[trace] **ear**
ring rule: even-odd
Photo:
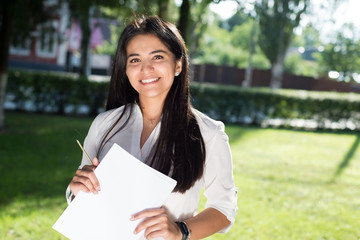
[[[176,73],[181,73],[182,69],[182,58],[180,58],[180,59],[176,61],[175,72],[175,73],[178,72]]]

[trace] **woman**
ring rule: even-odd
[[[84,165],[88,162],[83,155],[82,163],[68,187],[67,196],[69,202],[80,191],[96,193],[101,189],[93,171],[114,143],[116,143],[143,162],[176,180],[177,184],[173,192],[162,208],[149,210],[139,209],[139,213],[135,214],[132,220],[144,219],[136,229],[135,233],[145,230],[144,235],[146,239],[164,239],[168,240],[187,239],[200,239],[218,232],[227,232],[234,222],[236,210],[236,190],[233,179],[231,155],[227,136],[224,131],[224,124],[211,119],[193,108],[190,103],[188,72],[188,60],[184,41],[175,26],[156,17],[143,17],[135,20],[125,28],[119,40],[114,62],[106,108],[106,112],[99,114],[93,122],[85,139],[84,146],[90,156],[94,158],[94,166]],[[207,198],[206,209],[197,215],[199,192],[204,187]]]

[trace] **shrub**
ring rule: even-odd
[[[85,113],[87,114],[96,115],[104,105],[107,92],[108,82],[100,82],[90,81],[86,78],[79,78],[77,75],[65,73],[37,72],[32,72],[16,70],[10,70],[7,89],[7,101],[12,102],[16,110],[26,111],[47,112],[62,114],[68,113],[79,114],[85,111],[80,109],[86,107]]]
[[[209,116],[227,123],[236,124],[249,124],[265,126],[277,126],[324,129],[328,128],[358,130],[360,129],[360,95],[351,93],[321,92],[282,89],[274,90],[266,88],[244,88],[212,84],[205,84],[191,83],[192,102],[195,107]],[[10,70],[7,92],[7,101],[12,103],[16,110],[29,110],[39,112],[50,112],[60,114],[88,114],[95,115],[103,110],[108,88],[108,82],[102,82],[90,81],[84,78],[79,78],[75,75],[66,73],[32,72]]]
[[[324,129],[326,128],[360,130],[360,95],[351,93],[319,92],[296,90],[280,89],[276,90],[265,88],[243,88],[232,86],[223,86],[207,84],[192,84],[192,93],[193,103],[195,107],[212,117],[227,123],[242,124],[250,124],[266,126],[281,126]]]

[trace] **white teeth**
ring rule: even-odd
[[[158,80],[160,78],[155,78],[151,79],[141,80],[142,83],[150,83]]]

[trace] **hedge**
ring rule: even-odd
[[[7,93],[6,95],[7,105],[11,105],[13,109],[21,111],[33,111],[41,113],[46,112],[51,112],[59,114],[71,113],[72,114],[79,114],[85,111],[80,109],[86,107],[85,114],[95,115],[102,110],[104,105],[107,94],[108,86],[107,82],[102,82],[90,81],[86,78],[79,78],[76,74],[45,72],[32,72],[16,70],[10,70],[8,76]]]
[[[192,102],[195,107],[206,114],[225,123],[240,124],[249,124],[265,126],[280,126],[302,128],[331,129],[341,129],[360,130],[360,94],[351,93],[319,92],[296,90],[288,90],[282,89],[274,90],[266,88],[243,88],[232,86],[209,84],[201,84],[191,83]],[[51,112],[61,114],[88,114],[95,115],[103,110],[108,88],[108,81],[99,82],[77,77],[77,75],[65,73],[31,72],[16,70],[10,70],[9,75],[7,93],[7,105],[17,110],[43,112]]]
[[[265,126],[280,126],[306,128],[327,129],[341,129],[360,130],[360,94],[348,93],[324,92],[318,92],[298,90],[259,88],[243,88],[231,86],[207,85],[202,84],[194,85],[193,83],[192,92],[194,106],[211,116],[224,122],[260,125]]]

